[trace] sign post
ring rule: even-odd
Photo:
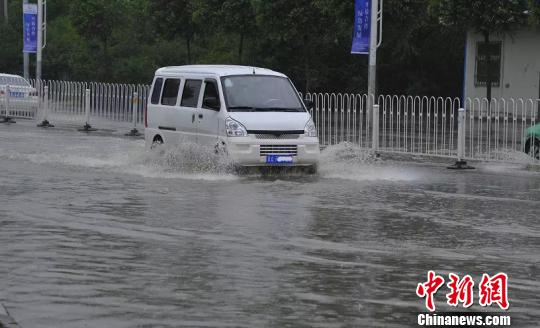
[[[355,22],[353,42],[351,53],[354,54],[369,54],[370,48],[370,41],[371,19],[371,10],[370,8],[371,0],[356,0],[355,7]]]
[[[38,24],[37,47],[37,51],[36,72],[36,81],[38,84],[42,77],[42,56],[43,44],[44,14],[44,9],[43,0],[38,0],[37,4],[38,10],[38,19],[37,26]]]
[[[368,83],[368,98],[371,99],[371,103],[370,108],[372,108],[376,101],[376,71],[378,40],[377,41],[378,33],[378,18],[379,10],[378,6],[379,0],[372,0],[371,7],[370,32],[369,49],[369,60]]]
[[[24,69],[24,73],[23,75],[26,80],[29,80],[30,77],[29,72],[29,53],[23,50],[23,57]],[[24,18],[25,6],[28,5],[28,0],[23,0],[23,25],[26,30],[25,18],[24,20]],[[37,43],[36,46],[37,48]]]
[[[376,101],[376,77],[377,49],[380,45],[382,41],[382,22],[383,0],[355,0],[355,26],[352,50],[351,54],[364,54],[369,55],[368,84],[367,99],[367,112],[371,113],[374,119],[376,116],[374,112],[379,107],[375,107]]]

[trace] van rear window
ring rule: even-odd
[[[165,81],[164,88],[162,98],[162,102],[161,100],[162,105],[175,106],[177,102],[179,90],[180,83],[180,79],[168,79]]]
[[[155,82],[151,98],[151,103],[154,104],[159,104],[160,97],[163,83],[163,79],[162,78],[158,78]]]

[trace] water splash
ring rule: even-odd
[[[331,178],[360,181],[386,180],[393,181],[408,181],[417,179],[418,174],[414,168],[406,168],[401,165],[387,161],[381,159],[374,151],[357,146],[350,143],[341,143],[341,144],[330,146],[322,151],[319,167],[319,175],[324,178]]]
[[[233,162],[225,155],[220,153],[216,153],[214,148],[206,147],[192,143],[182,143],[172,146],[161,146],[145,152],[143,163],[144,166],[153,168],[164,173],[175,174],[181,174],[183,178],[189,175],[196,177],[208,176],[223,177],[230,177],[234,174],[236,169]]]

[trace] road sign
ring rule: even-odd
[[[28,53],[37,53],[38,23],[38,8],[37,4],[23,4],[23,36],[24,40],[23,52]]]
[[[355,7],[355,21],[353,43],[351,53],[354,54],[369,54],[370,46],[371,15],[371,0],[356,0]]]

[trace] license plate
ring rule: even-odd
[[[21,92],[10,92],[10,97],[13,98],[24,98],[25,96],[25,94]]]
[[[266,156],[266,163],[269,164],[280,164],[284,165],[289,164],[293,164],[293,156],[283,155],[270,155]]]

